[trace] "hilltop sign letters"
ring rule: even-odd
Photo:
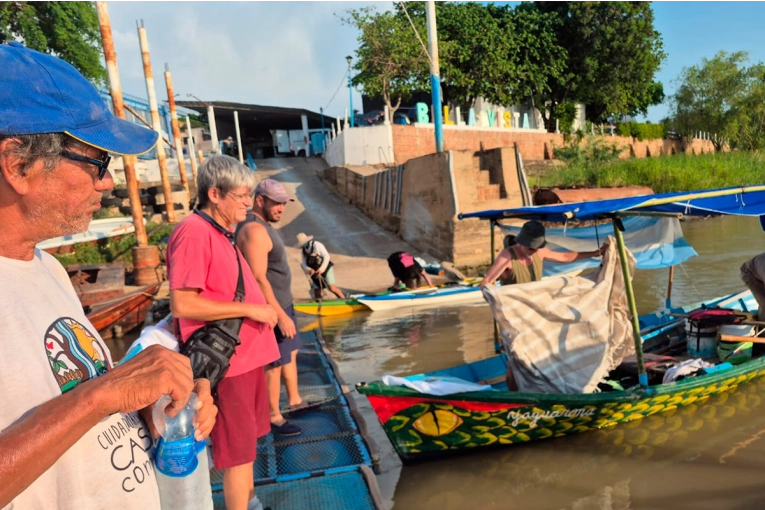
[[[480,118],[476,119],[476,114],[474,108],[470,108],[468,112],[467,126],[478,126],[500,128],[515,128],[530,129],[528,113],[524,113],[522,124],[520,121],[521,114],[517,112],[494,110],[485,110],[480,112]],[[421,102],[416,104],[417,123],[427,124],[430,123],[430,107],[425,103]],[[458,109],[456,115],[450,115],[450,111],[449,106],[443,106],[443,123],[446,125],[455,125],[455,119],[459,119],[458,123],[462,125]]]

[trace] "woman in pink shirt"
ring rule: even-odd
[[[212,432],[214,465],[224,471],[223,482],[226,507],[232,509],[258,508],[259,503],[254,496],[252,465],[256,457],[257,439],[270,431],[270,415],[263,367],[280,356],[273,331],[277,321],[276,311],[268,305],[245,260],[234,241],[232,227],[244,220],[252,202],[251,196],[256,185],[254,174],[232,157],[219,155],[211,157],[200,167],[197,180],[198,208],[175,228],[168,243],[167,262],[171,309],[179,324],[179,336],[183,342],[206,322],[222,319],[244,318],[239,334],[241,342],[231,360],[229,370],[217,388],[218,418]],[[242,268],[245,296],[243,303],[234,301],[239,273],[237,257]]]

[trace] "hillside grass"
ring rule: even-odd
[[[748,185],[765,184],[765,153],[737,151],[736,152],[695,155],[678,155],[639,159],[601,161],[596,158],[575,158],[567,162],[567,166],[562,166],[535,179],[531,178],[531,183],[541,187],[595,187],[648,186],[658,193]]]

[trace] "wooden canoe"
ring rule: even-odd
[[[86,308],[87,317],[103,338],[107,339],[113,337],[115,328],[121,328],[122,333],[128,332],[143,324],[151,308],[154,298],[160,287],[160,283],[144,286],[120,296],[104,301]]]
[[[404,462],[444,456],[468,450],[521,443],[607,428],[692,404],[701,404],[711,396],[732,390],[765,374],[765,357],[758,357],[736,366],[728,365],[722,370],[686,378],[680,381],[641,388],[636,379],[626,389],[585,394],[561,394],[508,392],[505,385],[506,358],[503,354],[480,361],[426,374],[435,377],[451,376],[469,382],[493,386],[491,391],[473,391],[439,396],[421,392],[402,386],[389,386],[379,381],[359,386],[358,391],[367,396],[391,442]],[[669,344],[674,336],[685,334],[684,321],[671,318],[664,324],[656,320],[670,313],[660,311],[640,319],[653,324],[643,338],[645,346],[661,347],[663,337]],[[724,305],[733,310],[753,311],[758,306],[750,294],[742,298],[742,293],[707,301],[708,306]],[[692,311],[689,306],[681,311]]]

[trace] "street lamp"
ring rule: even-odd
[[[352,87],[351,66],[352,58],[349,54],[346,58],[348,65],[348,82],[350,102],[350,126],[353,127],[355,123],[354,118],[355,117],[353,108]]]

